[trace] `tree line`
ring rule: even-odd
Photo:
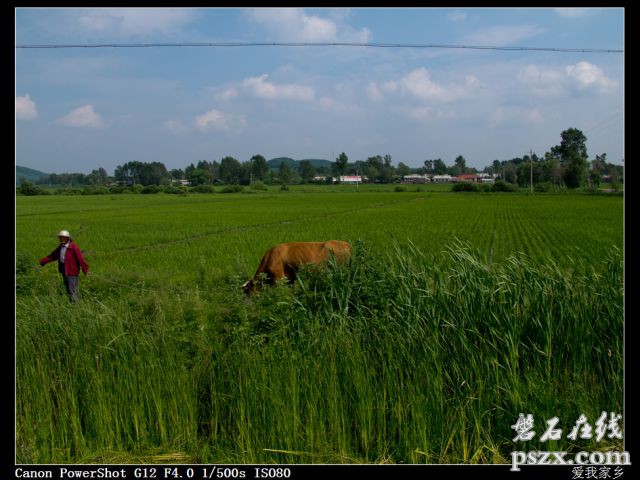
[[[411,174],[435,175],[448,174],[454,177],[464,174],[480,173],[476,168],[467,167],[465,158],[459,154],[449,166],[440,158],[425,160],[420,167],[412,168],[401,161],[394,167],[391,155],[377,155],[351,162],[343,151],[329,167],[317,167],[307,160],[298,161],[294,169],[283,161],[277,170],[270,168],[264,156],[258,154],[242,162],[228,155],[219,161],[202,160],[183,169],[167,169],[162,162],[130,161],[116,167],[111,177],[104,168],[98,168],[87,175],[80,173],[51,174],[39,180],[37,184],[75,186],[142,185],[170,185],[179,180],[186,180],[191,186],[220,184],[231,185],[248,185],[258,182],[273,184],[307,183],[324,176],[330,182],[332,178],[347,175],[361,175],[371,182],[390,183],[401,180],[403,176]],[[533,153],[508,160],[495,160],[481,171],[496,176],[506,182],[525,187],[532,181],[536,184],[543,183],[571,188],[587,185],[597,187],[604,180],[622,182],[623,166],[608,163],[605,152],[589,162],[586,147],[587,137],[578,129],[571,128],[561,132],[561,144],[551,147],[542,158]]]

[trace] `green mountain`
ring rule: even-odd
[[[332,162],[328,160],[324,159],[305,159],[308,160],[315,168],[322,167],[326,167],[331,168]]]
[[[282,163],[286,164],[289,168],[293,169],[297,169],[297,161],[291,158],[287,157],[278,157],[267,161],[267,165],[272,169],[279,169]]]
[[[31,182],[35,182],[39,180],[44,177],[46,177],[50,174],[26,167],[18,166],[16,165],[15,169],[16,171],[16,185],[20,184],[20,178],[25,178]]]
[[[332,163],[331,161],[323,159],[309,159],[295,160],[289,157],[278,157],[267,161],[267,165],[272,169],[279,169],[281,164],[284,163],[290,168],[294,170],[298,170],[299,162],[303,160],[308,160],[316,168],[322,167],[326,167],[330,168]]]

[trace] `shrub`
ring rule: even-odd
[[[452,191],[455,192],[477,192],[479,187],[475,184],[467,182],[458,182],[460,183],[455,183],[452,187]]]
[[[221,191],[221,193],[238,193],[243,191],[244,189],[245,188],[239,185],[228,185],[224,187],[223,187]]]
[[[214,193],[214,187],[211,185],[205,184],[202,184],[191,187],[189,191],[195,193]]]
[[[109,189],[103,186],[87,186],[82,190],[81,194],[84,195],[98,195],[105,194],[109,193]]]
[[[180,194],[184,193],[184,191],[177,187],[173,185],[167,185],[163,187],[162,186],[162,191],[167,194]]]
[[[550,191],[554,188],[551,182],[541,182],[539,183],[534,185],[534,191],[536,192],[545,193]]]
[[[405,187],[401,186],[396,186],[394,189],[395,192],[405,192],[407,191]]]
[[[37,260],[30,252],[23,250],[16,253],[16,293],[23,294],[31,291],[32,287],[37,283],[40,277],[37,274],[38,265]]]
[[[78,195],[82,194],[82,190],[75,188],[64,187],[56,190],[55,193],[57,195]]]
[[[49,194],[49,193],[27,180],[23,180],[23,181],[19,188],[18,187],[18,192],[24,195],[29,196],[36,195]]]
[[[161,191],[161,187],[160,187],[156,185],[147,185],[142,188],[140,193],[145,194],[153,194],[158,193]]]
[[[254,190],[264,191],[268,190],[268,189],[264,183],[260,181],[258,181],[251,184],[250,188]]]
[[[515,185],[507,183],[502,180],[496,180],[494,184],[493,183],[492,191],[495,192],[514,192],[517,190]]]

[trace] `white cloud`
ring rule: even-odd
[[[445,93],[443,87],[442,87],[431,80],[429,71],[422,67],[411,72],[400,81],[401,88],[406,91],[424,100],[433,100],[444,99]]]
[[[489,46],[504,46],[513,45],[546,32],[545,29],[534,25],[513,25],[511,26],[497,26],[489,28],[485,30],[479,31],[465,37],[464,41],[471,44]]]
[[[382,89],[385,93],[392,94],[397,92],[398,90],[398,83],[392,80],[386,82],[382,85]]]
[[[343,23],[347,16],[339,17],[334,15],[334,19],[308,14],[301,8],[258,8],[249,10],[249,17],[260,24],[283,41],[304,42],[350,42],[367,43],[371,37],[371,32],[365,28],[357,30]]]
[[[527,108],[511,106],[497,106],[492,115],[492,119],[495,124],[520,124],[539,125],[543,123],[543,116],[539,108]]]
[[[105,125],[100,115],[94,111],[93,105],[85,105],[74,110],[57,120],[56,123],[68,126],[86,128],[99,128],[105,126]]]
[[[176,8],[99,8],[79,11],[76,22],[84,29],[100,33],[115,33],[133,36],[146,36],[158,34],[169,34],[177,32],[194,18],[193,10]]]
[[[367,95],[369,99],[375,102],[379,102],[383,100],[384,99],[384,95],[383,94],[375,83],[372,82],[367,85],[366,90]]]
[[[542,97],[558,97],[565,94],[572,89],[586,90],[595,89],[602,93],[606,93],[617,86],[618,82],[606,76],[600,67],[585,61],[581,61],[574,65],[568,65],[563,68],[541,67],[534,65],[528,65],[519,71],[517,77],[520,82],[530,88],[533,93]]]
[[[231,100],[239,96],[237,89],[232,87],[225,90],[216,94],[214,98],[218,101],[227,101]]]
[[[546,68],[542,68],[535,65],[529,65],[519,70],[517,76],[518,80],[530,88],[534,94],[543,97],[555,97],[563,94],[565,89],[564,84],[564,75],[562,71],[558,69]]]
[[[467,15],[466,13],[459,10],[454,11],[447,14],[447,18],[452,21],[457,22],[463,21],[467,19]]]
[[[182,135],[187,133],[189,129],[184,123],[178,120],[167,120],[163,125],[165,129],[177,135]]]
[[[528,109],[526,117],[530,122],[535,123],[542,123],[543,119],[543,118],[542,114],[538,108],[534,108],[529,110]]]
[[[17,119],[22,120],[30,120],[36,118],[38,115],[35,102],[31,100],[28,94],[24,96],[15,96],[15,114]]]
[[[556,8],[554,9],[557,14],[564,17],[571,18],[578,18],[595,13],[597,9],[577,7],[564,7],[560,8]]]
[[[325,113],[338,115],[344,120],[347,116],[352,117],[361,115],[363,111],[361,107],[343,99],[338,99],[327,96],[323,96],[316,101],[313,106]]]
[[[306,86],[294,84],[277,84],[267,81],[268,75],[264,74],[257,77],[246,78],[242,83],[243,88],[255,96],[259,98],[271,100],[284,100],[311,101],[315,98],[315,92],[313,88]]]
[[[209,131],[213,130],[224,131],[230,131],[242,129],[246,126],[246,119],[244,115],[238,115],[227,113],[214,109],[196,117],[194,123],[196,128],[201,131]]]
[[[382,86],[382,91],[391,94],[399,93],[417,98],[426,102],[451,102],[469,96],[479,87],[480,83],[474,75],[468,75],[465,79],[464,83],[458,84],[440,84],[432,80],[430,72],[426,68],[422,67],[411,72],[397,81],[392,80],[384,83]],[[375,95],[377,88],[376,84],[370,84],[367,90],[370,98],[372,93]]]
[[[405,113],[411,118],[415,120],[424,120],[429,118],[433,116],[433,109],[429,107],[421,106],[417,106],[413,107],[405,108]]]
[[[617,85],[617,82],[605,76],[601,68],[586,61],[581,61],[574,65],[569,65],[565,67],[565,71],[568,77],[569,77],[575,81],[580,89],[585,89],[594,87],[604,92]]]

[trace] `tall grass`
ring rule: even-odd
[[[70,304],[61,292],[38,298],[36,274],[25,268],[18,277],[16,341],[17,383],[17,460],[21,462],[82,462],[97,456],[128,452],[137,456],[149,451],[182,452],[195,462],[266,463],[506,463],[519,413],[533,413],[537,435],[526,448],[553,449],[538,442],[548,418],[559,416],[564,435],[552,448],[571,451],[589,446],[564,438],[581,412],[594,421],[603,410],[622,413],[623,355],[623,281],[621,252],[613,248],[602,264],[533,262],[521,254],[488,266],[484,253],[458,241],[437,254],[430,254],[410,243],[379,252],[357,242],[350,266],[305,270],[296,285],[267,288],[249,300],[241,295],[239,278],[202,276],[195,289],[181,290],[169,286],[139,291],[90,291],[79,304]]]

